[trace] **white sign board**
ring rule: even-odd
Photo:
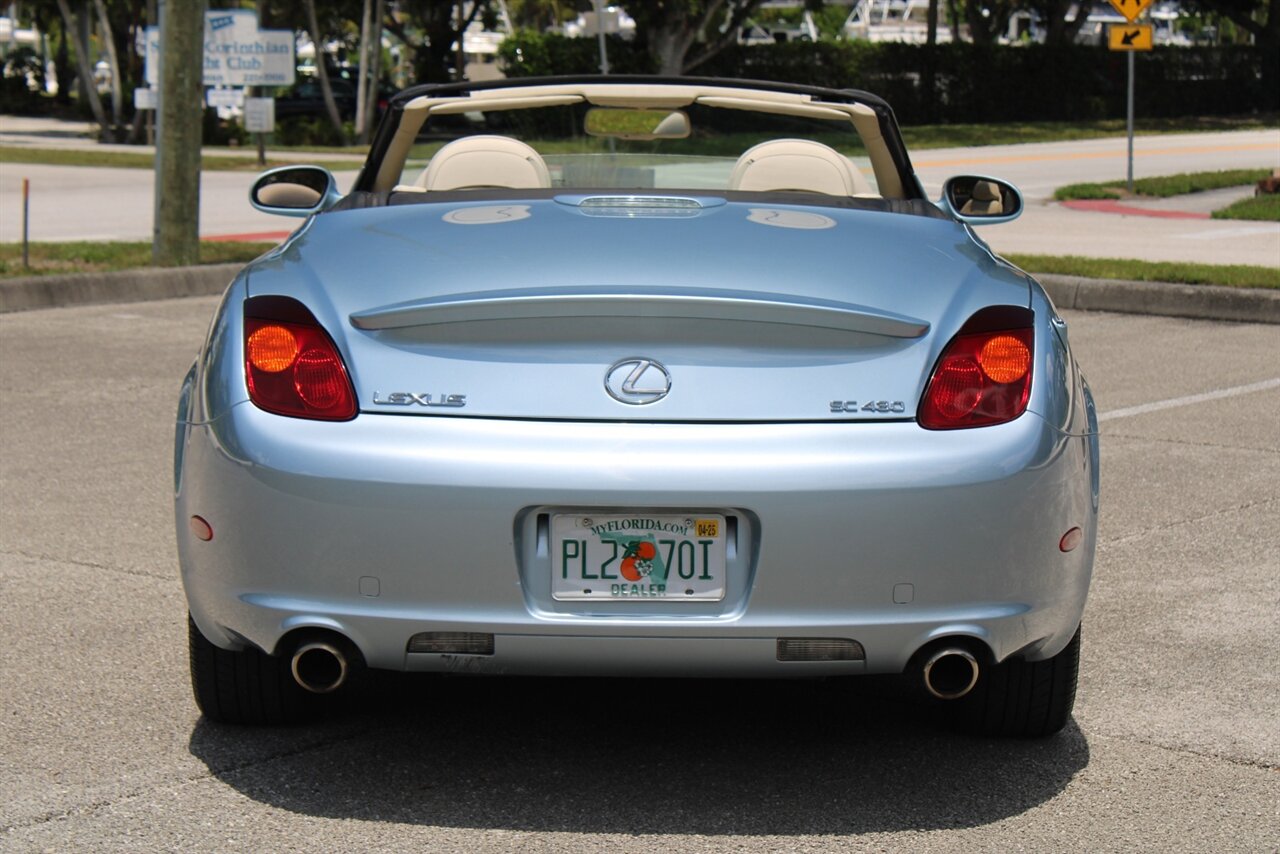
[[[269,97],[261,98],[244,98],[244,126],[246,131],[253,133],[272,133],[275,128],[275,100]]]
[[[242,107],[245,100],[244,89],[207,89],[205,99],[206,105],[210,107],[231,108]]]
[[[205,27],[202,83],[206,86],[291,86],[296,80],[295,36],[292,30],[262,30],[258,28],[256,14],[250,10],[208,10],[205,14]],[[146,80],[153,87],[158,87],[160,44],[158,28],[149,27],[146,33]]]
[[[142,87],[134,89],[134,105],[136,110],[155,110],[158,105],[157,90],[152,88]]]

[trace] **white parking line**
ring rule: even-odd
[[[1219,399],[1233,397],[1269,389],[1280,388],[1280,377],[1246,385],[1239,386],[1193,395],[1149,403],[1100,413],[1098,417],[1099,422],[1122,418]]]

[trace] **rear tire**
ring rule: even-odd
[[[958,701],[958,724],[965,730],[980,735],[1014,737],[1045,737],[1060,731],[1070,719],[1077,687],[1081,637],[1079,626],[1068,645],[1052,658],[1035,662],[1013,659],[985,670],[973,691]]]
[[[281,656],[270,656],[255,648],[232,651],[219,648],[205,638],[189,615],[189,660],[193,691],[197,706],[208,720],[221,723],[257,725],[275,725],[295,722],[303,718],[309,710],[311,697],[293,680],[289,658]]]

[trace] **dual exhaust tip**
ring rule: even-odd
[[[931,695],[942,700],[954,700],[959,699],[970,693],[977,684],[980,673],[980,665],[972,653],[960,647],[946,647],[935,652],[925,660],[922,672],[924,686]]]

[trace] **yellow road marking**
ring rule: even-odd
[[[1124,141],[1120,140],[1117,149],[1108,151],[1034,155],[1018,155],[999,157],[981,157],[919,162],[914,163],[915,168],[950,167],[963,165],[1050,161],[1059,161],[1123,157],[1125,153]],[[1204,154],[1228,152],[1266,150],[1279,152],[1274,144],[1244,144],[1229,146],[1211,146],[1141,150],[1135,150],[1135,158],[1179,154]]]

